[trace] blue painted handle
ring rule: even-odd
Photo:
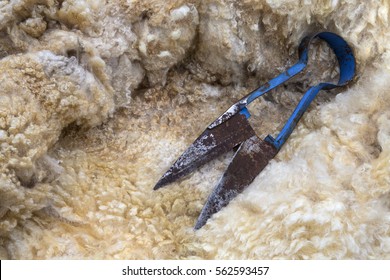
[[[298,50],[299,52],[299,61],[291,67],[284,72],[275,77],[265,84],[256,89],[234,104],[224,113],[219,117],[212,123],[207,128],[212,129],[230,118],[237,113],[243,114],[246,118],[250,118],[250,114],[246,107],[257,98],[268,92],[274,88],[290,79],[294,76],[300,72],[306,67],[308,59],[308,47],[312,38],[310,37],[305,37],[301,42]]]
[[[299,62],[295,64],[286,71],[280,74],[276,77],[267,82],[266,84],[261,86],[247,95],[245,98],[241,99],[241,102],[245,103],[247,105],[249,104],[257,98],[261,96],[279,85],[285,82],[294,76],[299,73],[306,67],[306,63],[303,61],[299,60]]]
[[[352,50],[344,39],[334,33],[328,32],[322,32],[304,38],[299,45],[299,61],[283,73],[279,75],[250,93],[246,96],[234,104],[224,113],[209,125],[208,129],[212,129],[230,118],[237,113],[239,113],[249,118],[250,114],[246,107],[257,98],[283,83],[300,72],[306,67],[308,60],[308,52],[311,41],[315,38],[319,38],[327,42],[336,55],[339,64],[340,72],[339,82],[336,84],[326,83],[322,83],[308,90],[276,139],[269,135],[265,140],[274,145],[279,150],[291,133],[299,120],[318,92],[322,89],[330,89],[345,85],[352,80],[355,74],[355,61]]]
[[[302,116],[309,106],[312,101],[316,96],[321,89],[328,85],[327,83],[323,83],[316,86],[311,87],[305,94],[302,98],[292,114],[286,123],[281,131],[275,139],[269,134],[264,140],[272,144],[275,148],[279,150],[283,145],[292,132]]]
[[[327,83],[321,83],[310,88],[304,95],[279,134],[275,139],[269,134],[265,139],[266,141],[272,144],[278,151],[283,145],[292,132],[296,125],[320,90],[325,89],[330,89],[345,85],[352,80],[355,74],[355,61],[352,50],[344,39],[334,33],[326,32],[322,32],[310,37],[305,38],[300,47],[300,53],[304,55],[307,62],[307,53],[308,49],[307,47],[311,40],[317,37],[326,41],[333,50],[338,60],[340,71],[340,76],[337,84]]]
[[[261,96],[271,90],[290,79],[300,72],[307,66],[308,58],[308,48],[311,41],[314,37],[305,37],[301,42],[298,49],[299,55],[299,61],[284,72],[280,74],[263,85],[253,91],[236,103],[246,106],[248,105],[257,98]]]

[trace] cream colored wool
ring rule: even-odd
[[[0,92],[0,258],[23,259],[77,258],[110,259],[270,259],[343,259],[390,258],[390,64],[389,1],[344,1],[206,0],[134,1],[64,0],[13,0],[0,2],[0,77],[2,86]],[[232,158],[232,152],[202,167],[190,176],[157,191],[151,190],[158,179],[205,127],[235,101],[296,61],[296,46],[305,34],[325,29],[336,32],[352,44],[358,64],[358,78],[349,88],[327,92],[321,92],[279,154],[242,194],[209,220],[203,228],[195,233],[192,228],[205,201]],[[260,137],[277,133],[310,83],[338,75],[330,52],[323,44],[311,49],[312,64],[307,72],[251,105],[251,123]]]

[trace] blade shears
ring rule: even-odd
[[[197,168],[224,153],[238,147],[226,171],[209,197],[202,210],[194,229],[200,229],[211,216],[225,206],[235,197],[244,190],[276,155],[292,132],[300,119],[320,90],[328,90],[346,85],[354,78],[356,65],[354,56],[351,48],[344,39],[335,33],[327,32],[320,32],[303,38],[298,49],[299,61],[287,70],[250,93],[234,104],[224,113],[208,126],[206,130],[197,138],[160,179],[154,188],[156,190],[188,174]],[[250,116],[247,106],[257,98],[290,79],[305,69],[308,61],[309,46],[315,38],[325,41],[333,51],[338,61],[339,69],[339,83],[322,82],[308,89],[276,138],[269,135],[263,140],[259,138],[247,120]]]

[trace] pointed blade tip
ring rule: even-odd
[[[159,180],[156,184],[153,189],[156,190],[167,185],[176,181],[177,179],[171,171],[171,169],[169,169]]]
[[[198,230],[203,227],[206,223],[207,222],[199,219],[198,220],[195,225],[194,228],[195,231]]]
[[[164,179],[164,177],[160,179],[156,184],[153,189],[153,190],[157,190],[163,187],[169,183],[170,182],[168,182],[162,179]]]
[[[204,226],[212,215],[214,211],[212,211],[210,207],[210,201],[209,198],[198,217],[197,221],[194,227],[194,230],[198,230]],[[209,211],[211,210],[211,212]]]

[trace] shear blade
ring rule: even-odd
[[[278,151],[274,146],[267,142],[260,139],[255,135],[254,135],[241,144],[232,161],[223,175],[214,191],[212,192],[203,208],[194,229],[200,229],[214,213],[216,213],[230,202],[234,198],[246,188],[265,167],[272,158],[274,158]]]
[[[154,190],[158,189],[188,174],[192,171],[222,154],[231,150],[242,142],[254,135],[255,133],[244,115],[236,114],[233,117],[219,125],[211,129],[206,129],[182,155],[178,159],[162,177],[155,186]]]

